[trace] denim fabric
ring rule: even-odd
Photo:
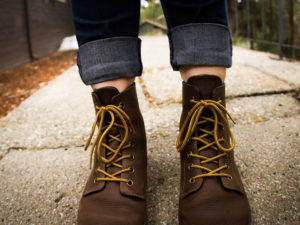
[[[220,24],[204,23],[197,23],[193,24],[190,24],[178,26],[173,28],[169,30],[168,34],[170,47],[170,56],[171,64],[174,70],[178,70],[181,65],[188,65],[211,66],[219,66],[230,67],[232,63],[232,48],[231,35],[228,27]]]
[[[76,36],[79,46],[92,41],[106,38],[115,37],[125,36],[134,37],[138,37],[138,33],[140,13],[140,0],[71,0],[73,20],[75,31]]]
[[[87,85],[123,77],[129,77],[140,76],[142,72],[142,64],[140,54],[140,40],[138,37],[138,33],[140,9],[140,0],[105,0],[101,1],[95,0],[72,0],[73,21],[75,26],[75,33],[79,44],[78,59],[78,64],[81,77],[83,81]],[[185,65],[222,66],[231,67],[231,39],[228,27],[227,15],[226,0],[161,0],[168,27],[168,34],[170,46],[171,60],[171,64],[174,70],[178,70],[180,66]]]
[[[142,72],[142,65],[140,52],[141,44],[141,39],[134,37],[116,37],[114,38],[109,38],[96,40],[82,45],[79,49],[77,57],[77,62],[82,80],[86,85],[88,85],[105,81],[117,79],[121,77],[127,77],[140,76]]]
[[[225,25],[227,26],[228,22],[227,17],[227,9],[226,0],[161,0],[161,3],[166,20],[169,29],[182,25],[194,23],[213,23]]]

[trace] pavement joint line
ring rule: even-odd
[[[66,152],[69,148],[75,148],[84,147],[84,145],[67,145],[65,146],[59,146],[53,147],[49,146],[41,147],[30,147],[16,146],[12,146],[8,148],[4,154],[0,155],[0,160],[1,160],[8,154],[12,151],[16,150],[29,151],[42,151],[48,149],[55,150],[59,149],[63,149],[64,148]]]
[[[139,80],[139,84],[140,84],[143,91],[143,93],[147,101],[151,106],[156,107],[157,107],[157,103],[155,101],[153,97],[151,97],[151,96],[144,81],[142,77],[139,77],[138,80]]]
[[[228,96],[225,98],[230,99],[241,98],[248,97],[265,96],[274,95],[287,94],[291,93],[295,93],[300,90],[300,88],[292,88],[294,89],[285,90],[273,91],[261,92],[257,92],[249,94],[245,94],[235,95]]]
[[[295,84],[288,81],[280,77],[279,77],[275,74],[270,73],[256,66],[243,63],[241,63],[241,65],[252,68],[259,71],[268,76],[270,76],[287,84],[294,88],[297,86]]]
[[[268,76],[270,76],[287,84],[291,86],[291,89],[286,90],[272,91],[262,92],[258,92],[247,94],[234,95],[226,96],[226,99],[231,99],[247,97],[265,96],[272,95],[284,94],[295,93],[300,91],[300,88],[295,85],[295,84],[288,81],[279,77],[276,75],[268,72],[255,66],[243,63],[242,65],[247,66],[245,67],[250,67],[259,71]],[[176,101],[168,100],[161,102],[156,102],[155,99],[150,93],[143,78],[142,77],[138,77],[140,85],[141,85],[143,92],[144,95],[147,101],[151,106],[158,107],[163,107],[172,104],[180,104],[183,102],[181,101]],[[161,67],[157,68],[154,69],[158,70],[165,70],[169,68],[167,67]],[[153,69],[149,69],[142,72],[146,74]]]

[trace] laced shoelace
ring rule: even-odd
[[[227,155],[227,153],[233,150],[235,146],[235,140],[233,135],[230,129],[226,115],[226,113],[233,122],[234,122],[232,118],[225,107],[221,104],[221,100],[217,101],[211,100],[203,100],[197,101],[192,99],[191,102],[195,104],[189,112],[185,120],[177,138],[176,147],[179,152],[182,151],[185,146],[189,140],[199,141],[204,145],[198,149],[199,154],[194,154],[191,152],[188,153],[188,157],[194,157],[200,159],[200,165],[192,164],[189,165],[190,168],[196,168],[201,169],[207,172],[190,178],[190,182],[194,183],[196,179],[206,177],[211,177],[215,176],[233,178],[228,174],[221,171],[230,167],[226,164],[217,168],[213,170],[206,167],[201,164],[208,163],[212,163],[219,164],[218,159]],[[224,138],[218,138],[218,130],[219,126],[223,126],[228,132],[231,140],[231,145],[227,148],[223,147],[220,142],[224,142]],[[217,156],[211,157],[206,157],[201,155],[200,152],[208,148],[210,148],[218,152]],[[214,126],[213,130],[207,130],[197,126],[201,125],[206,123],[213,123]],[[210,110],[213,116],[212,118],[202,115],[204,109]],[[197,127],[203,134],[199,136],[193,136],[194,132]],[[212,136],[214,140],[210,142],[205,141],[204,138],[209,136]],[[219,153],[220,149],[222,153]]]
[[[95,147],[98,142],[96,155],[100,161],[104,163],[106,168],[113,166],[120,168],[120,170],[112,174],[109,173],[99,168],[96,169],[97,172],[104,174],[103,178],[97,177],[94,182],[101,181],[107,181],[124,182],[132,186],[132,181],[118,177],[117,176],[123,173],[128,172],[133,172],[132,168],[123,169],[123,166],[119,164],[123,159],[133,159],[133,155],[126,155],[122,156],[121,151],[128,148],[132,147],[134,145],[131,143],[126,143],[129,133],[130,132],[134,131],[129,117],[123,110],[122,103],[118,106],[112,105],[102,106],[100,107],[96,106],[97,111],[90,135],[84,147],[85,150],[87,150],[90,143],[94,134],[98,122],[99,120],[98,131],[96,137],[92,145],[90,153],[90,167],[91,169],[93,155]],[[123,139],[121,139],[121,134],[115,135],[110,134],[109,132],[113,127],[117,127],[121,128],[125,130]],[[119,142],[118,148],[114,149],[108,145],[113,141]],[[101,148],[103,147],[108,150],[107,157],[103,157],[101,153]],[[111,120],[109,122],[104,120],[106,114],[109,115]],[[117,123],[116,118],[119,118],[121,124]],[[107,138],[106,144],[105,141],[106,136]],[[130,127],[127,127],[129,123]]]

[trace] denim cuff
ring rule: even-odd
[[[177,26],[169,30],[168,34],[170,46],[170,54],[171,64],[174,70],[179,70],[179,67],[183,65],[215,66],[219,66],[230,67],[232,63],[232,44],[231,35],[228,27],[220,24],[208,23],[194,23],[192,24],[188,24]]]
[[[87,85],[94,84],[100,82],[117,79],[123,77],[131,77],[140,76],[142,72],[141,51],[141,39],[134,37],[115,37],[111,38],[101,39],[86,43],[80,46],[77,57],[77,62],[79,70],[80,75],[83,82]]]

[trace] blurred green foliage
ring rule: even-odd
[[[161,6],[161,4],[159,2],[155,1],[146,1],[148,2],[148,6],[146,7],[142,7],[141,10],[141,15],[140,20],[141,22],[145,20],[146,19],[155,19],[164,14],[163,13]]]

